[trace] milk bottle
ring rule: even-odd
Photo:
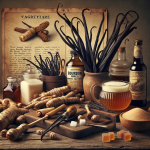
[[[39,78],[39,77],[41,74],[39,71],[33,68],[33,69],[29,67],[29,69],[27,71],[23,72],[23,76],[24,80],[20,82],[22,83],[20,83],[21,89],[21,103],[25,104],[26,105],[34,98],[34,94],[40,94],[42,92],[43,88],[43,83]]]

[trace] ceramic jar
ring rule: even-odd
[[[86,72],[85,70],[84,74],[85,72],[85,75],[83,79],[83,87],[84,93],[86,100],[92,100],[91,94],[90,93],[90,89],[93,84],[98,83],[102,83],[103,81],[110,80],[109,73],[110,72],[104,72],[98,73]],[[97,86],[96,88],[95,86],[94,93],[94,94],[97,99],[99,98],[99,94],[101,90],[101,87]]]

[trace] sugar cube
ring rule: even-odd
[[[79,122],[80,125],[85,125],[86,124],[86,120],[84,119],[80,119]]]
[[[132,134],[128,131],[124,133],[123,137],[125,141],[130,141],[132,136]]]
[[[72,127],[76,127],[77,126],[77,122],[75,121],[71,121],[70,126]]]
[[[108,132],[110,136],[110,140],[114,140],[115,139],[115,135],[114,132]]]
[[[110,134],[108,133],[102,133],[102,141],[105,142],[110,142]]]

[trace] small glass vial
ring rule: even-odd
[[[7,86],[3,88],[3,100],[5,98],[9,98],[15,102],[18,103],[20,103],[20,94],[21,96],[20,89],[20,80],[19,76],[15,75],[10,75],[6,77],[8,78],[7,79],[8,83]]]
[[[66,64],[66,73],[67,81],[67,85],[70,85],[72,89],[72,90],[77,89],[79,93],[80,91],[82,94],[83,90],[83,80],[84,72],[84,68],[83,64],[79,58],[79,57],[76,53],[75,51],[71,51],[70,50],[71,58]]]
[[[111,80],[121,80],[130,82],[129,81],[129,73],[130,67],[132,64],[130,61],[126,60],[126,52],[125,47],[119,47],[118,51],[117,60],[113,61],[112,62],[110,65],[110,74]]]

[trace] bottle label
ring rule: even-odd
[[[146,98],[146,71],[130,71],[130,91],[132,95],[132,100],[145,100]]]
[[[137,58],[141,58],[142,56],[142,46],[140,45],[135,45],[134,48],[134,57]]]
[[[84,91],[83,90],[83,67],[67,67],[66,71],[67,69],[67,84],[70,85],[73,90],[76,89],[80,92]]]

